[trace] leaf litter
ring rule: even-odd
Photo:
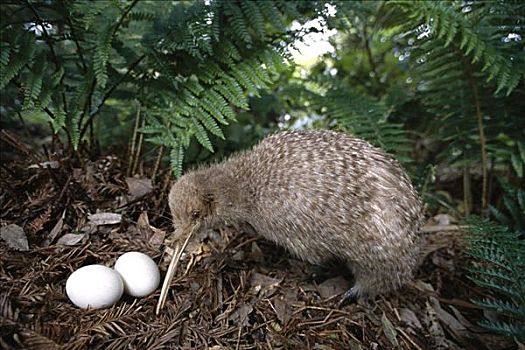
[[[480,292],[466,283],[459,267],[465,263],[456,231],[433,229],[427,234],[430,248],[424,251],[416,280],[396,293],[337,307],[338,294],[352,284],[337,269],[332,276],[317,280],[313,273],[314,267],[298,260],[273,244],[255,236],[230,228],[200,235],[188,250],[171,284],[166,305],[159,316],[154,316],[159,290],[144,298],[124,297],[110,309],[82,310],[72,306],[65,294],[65,283],[70,273],[83,266],[97,263],[112,266],[117,257],[128,251],[140,251],[149,255],[160,265],[162,275],[167,271],[166,256],[173,251],[172,228],[165,200],[165,184],[153,184],[145,178],[126,178],[122,162],[113,155],[81,163],[63,156],[58,167],[33,167],[35,159],[21,157],[0,168],[0,274],[0,349],[342,349],[428,349],[432,348],[469,349],[506,349],[516,345],[501,337],[483,332],[475,323],[483,316],[482,310],[468,301]],[[41,158],[37,164],[52,164]]]

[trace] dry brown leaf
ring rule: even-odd
[[[149,243],[158,248],[163,244],[166,236],[166,232],[160,229],[154,227],[150,225],[148,216],[147,212],[142,212],[139,217],[137,221],[137,227],[140,231],[143,236],[149,241]]]
[[[253,306],[247,303],[243,303],[239,305],[239,306],[229,317],[228,319],[243,326],[249,326],[250,324],[248,317],[251,313],[253,310]]]
[[[422,325],[419,319],[413,311],[407,308],[402,308],[399,310],[399,314],[402,321],[408,326],[412,328],[421,329],[422,329]]]
[[[460,341],[469,336],[469,333],[465,326],[460,322],[452,315],[443,309],[437,299],[433,297],[430,297],[430,301],[434,309],[438,319],[440,320],[442,324],[445,324],[455,338]]]
[[[21,251],[28,251],[29,249],[27,237],[25,233],[23,228],[15,224],[11,224],[4,227],[0,227],[0,236],[6,243],[10,248]]]
[[[166,236],[166,232],[160,229],[155,228],[151,226],[152,231],[153,231],[149,239],[149,243],[153,246],[158,248],[162,245],[164,241]]]
[[[85,234],[81,234],[69,233],[70,234],[66,234],[59,239],[56,244],[59,245],[68,245],[68,246],[77,244],[81,242],[84,237],[86,237],[86,235]]]
[[[282,279],[273,278],[259,273],[254,273],[251,278],[250,282],[256,293],[260,294],[259,295],[268,297],[272,295],[275,291],[277,286],[282,282]]]
[[[148,178],[140,178],[128,177],[124,179],[126,181],[131,199],[135,199],[143,196],[149,193],[153,190],[152,180]]]
[[[253,260],[260,263],[264,262],[264,255],[262,251],[255,241],[251,243],[251,251],[250,255]]]
[[[426,313],[426,317],[425,322],[428,326],[430,335],[434,345],[438,348],[446,348],[446,340],[444,331],[438,321],[437,316],[434,309],[428,301],[425,306]]]
[[[93,224],[98,226],[101,225],[107,225],[118,224],[121,222],[122,216],[121,214],[105,212],[100,212],[102,213],[99,213],[88,215],[88,220]]]
[[[462,315],[458,309],[451,305],[447,306],[453,311],[454,315],[459,322],[464,326],[471,331],[476,332],[483,332],[484,330],[483,328],[474,324],[469,321]]]
[[[52,243],[61,232],[63,228],[64,224],[64,220],[66,212],[66,210],[64,210],[61,217],[57,223],[55,225],[48,236],[46,240],[45,246],[46,245],[48,245]]]
[[[383,327],[383,330],[385,335],[389,341],[393,346],[394,347],[399,347],[399,343],[397,339],[397,332],[394,327],[390,320],[388,318],[385,313],[383,313],[381,318],[381,322]]]
[[[342,277],[335,277],[326,280],[319,285],[317,289],[323,299],[328,299],[340,295],[345,292],[351,287],[348,281]]]
[[[286,292],[286,295],[280,295],[273,298],[273,303],[274,309],[278,318],[280,322],[284,325],[290,320],[292,312],[292,305],[297,299],[295,291],[291,290]]]

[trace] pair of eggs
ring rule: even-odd
[[[70,300],[77,306],[81,308],[103,308],[111,306],[119,300],[124,292],[129,295],[135,297],[143,297],[152,293],[158,286],[160,282],[160,272],[155,262],[146,254],[139,252],[128,252],[118,258],[113,269],[102,265],[91,265],[85,266],[73,272],[69,277],[66,283],[66,293]]]

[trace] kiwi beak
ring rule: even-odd
[[[190,240],[194,233],[198,231],[200,227],[200,223],[197,223],[192,226],[182,229],[183,231],[179,237],[182,239],[177,242],[175,252],[172,257],[165,277],[163,283],[158,302],[156,308],[155,312],[157,316],[159,315],[166,302],[167,294],[177,268],[178,263]],[[180,244],[181,240],[184,240],[182,244]]]

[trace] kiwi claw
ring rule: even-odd
[[[360,294],[358,286],[354,286],[348,290],[344,293],[342,295],[337,305],[338,309],[345,305],[351,303],[356,303],[358,299]]]

